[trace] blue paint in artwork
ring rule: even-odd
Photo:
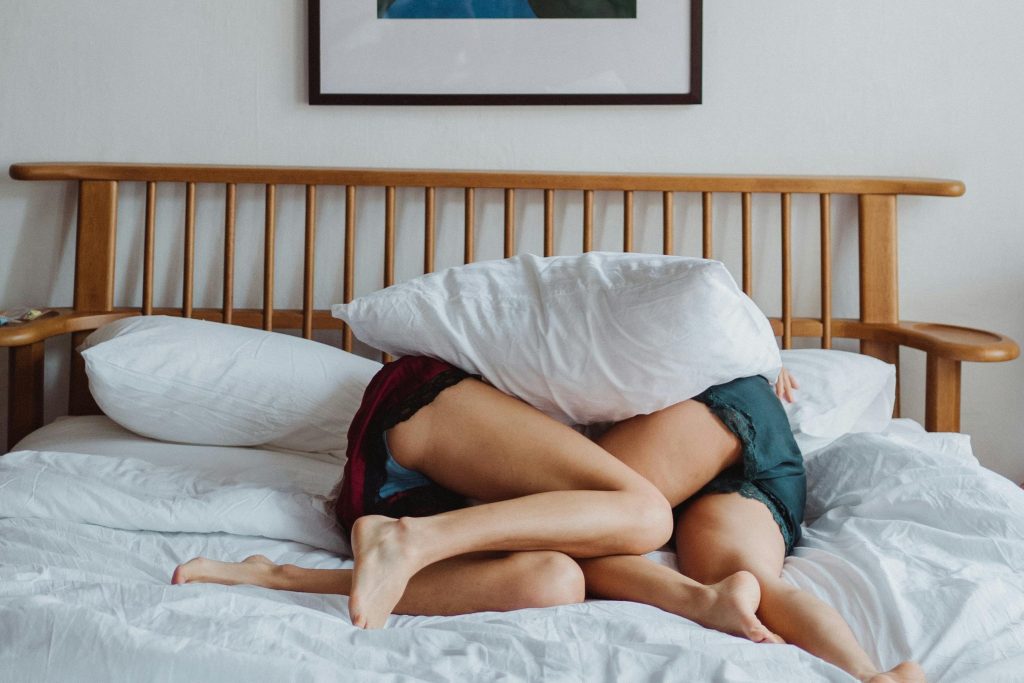
[[[537,18],[527,0],[397,0],[386,10],[382,18],[393,19],[436,18],[473,18],[484,19]]]

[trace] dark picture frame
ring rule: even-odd
[[[687,46],[665,45],[681,53],[688,52],[689,60],[680,60],[679,65],[689,87],[679,87],[677,93],[674,81],[669,92],[620,92],[628,83],[616,83],[616,90],[596,88],[594,92],[550,92],[541,87],[535,92],[463,92],[448,91],[442,86],[436,87],[422,83],[402,91],[367,92],[376,88],[356,85],[351,88],[331,84],[339,81],[336,72],[357,61],[368,69],[373,69],[373,59],[350,58],[331,62],[325,44],[342,44],[363,27],[345,21],[342,35],[328,27],[323,14],[330,4],[338,2],[371,4],[374,0],[308,0],[308,50],[309,104],[314,105],[625,105],[683,105],[700,104],[702,100],[702,0],[690,0],[688,9],[689,35],[679,35],[679,41],[689,41]],[[436,19],[418,20],[384,21],[393,25],[412,26],[425,32],[447,26],[459,26],[465,19],[444,22]],[[539,20],[530,19],[499,22],[487,25],[518,30]],[[546,19],[549,25],[558,29],[566,19]],[[586,19],[590,22],[637,21],[614,19]],[[359,72],[363,80],[372,82],[373,73]],[[476,19],[468,21],[496,22],[492,19]],[[358,43],[365,44],[364,33]],[[657,0],[678,3],[680,0]],[[656,0],[638,0],[651,3]]]

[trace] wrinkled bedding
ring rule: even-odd
[[[234,561],[259,552],[275,561],[322,568],[351,566],[346,543],[323,513],[323,501],[339,466],[287,454],[260,452],[249,463],[190,457],[175,465],[168,457],[132,456],[130,445],[113,455],[23,449],[0,458],[0,677],[3,681],[128,680],[358,680],[362,681],[533,680],[558,681],[853,681],[847,674],[789,645],[758,645],[708,630],[644,604],[602,601],[564,607],[446,618],[394,616],[383,631],[354,630],[347,618],[347,598],[274,591],[248,586],[168,585],[174,565],[198,555]],[[785,566],[784,578],[838,608],[871,654],[887,667],[913,656],[936,682],[1015,681],[1024,673],[1024,490],[979,466],[961,437],[929,435],[910,429],[897,434],[849,434],[808,459],[808,514],[802,542]],[[652,553],[651,560],[672,563],[668,553]]]

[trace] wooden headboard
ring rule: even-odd
[[[754,254],[752,202],[755,196],[773,195],[779,203],[781,313],[771,318],[783,348],[791,348],[794,338],[816,338],[823,348],[831,348],[834,338],[860,339],[860,351],[898,365],[901,344],[927,352],[925,426],[931,431],[958,431],[960,414],[960,365],[962,361],[1003,361],[1018,357],[1018,345],[1003,335],[955,326],[900,320],[897,257],[897,199],[900,195],[961,196],[965,186],[954,180],[855,177],[713,176],[649,174],[555,173],[76,163],[12,165],[10,175],[14,179],[74,181],[79,187],[73,306],[60,309],[58,316],[16,327],[0,328],[0,346],[10,348],[8,446],[43,424],[43,341],[70,333],[74,349],[92,329],[120,317],[143,314],[178,315],[253,327],[298,330],[309,339],[315,330],[341,326],[326,310],[314,308],[318,188],[344,188],[343,301],[353,298],[356,266],[369,257],[356,253],[356,231],[377,230],[383,234],[383,287],[395,283],[397,197],[414,191],[423,207],[423,273],[435,270],[437,191],[462,191],[462,261],[474,261],[477,231],[477,190],[503,191],[503,255],[517,254],[517,193],[542,194],[543,254],[555,253],[556,199],[568,195],[581,203],[582,252],[594,249],[595,197],[611,192],[622,199],[621,250],[633,251],[638,235],[659,230],[662,253],[676,253],[676,203],[679,195],[700,204],[701,257],[715,258],[713,196],[726,193],[738,199],[742,239],[742,273],[733,273],[751,295]],[[158,186],[173,184],[184,188],[183,272],[180,308],[154,307],[155,231]],[[299,186],[305,189],[305,216],[302,307],[287,309],[275,307],[275,256],[279,186]],[[223,188],[223,274],[219,308],[195,308],[196,188],[207,184]],[[263,186],[263,251],[262,308],[235,307],[235,251],[239,185]],[[145,190],[144,240],[141,298],[134,306],[114,308],[119,187],[126,183],[141,183]],[[820,304],[816,316],[798,318],[793,307],[793,195],[817,196],[820,266]],[[859,317],[833,317],[833,196],[855,196],[857,206]],[[68,412],[75,415],[99,412],[89,395],[82,359],[72,350]],[[362,188],[383,188],[384,221],[367,227],[358,219]],[[638,197],[661,204],[658,225],[637,224],[634,205]],[[342,328],[342,347],[351,351],[353,342],[350,332]]]

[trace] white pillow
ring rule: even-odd
[[[894,366],[870,356],[835,350],[805,349],[781,351],[783,366],[792,373],[800,387],[795,393],[794,403],[782,401],[798,444],[804,454],[820,449],[846,433],[857,432],[881,432],[890,424],[894,407],[896,378]]]
[[[740,290],[721,262],[670,256],[592,252],[584,255],[543,258],[530,255],[460,266],[410,280],[332,308],[333,315],[346,321],[360,340],[394,355],[428,355],[484,377],[487,381],[569,425],[620,420],[649,413],[697,395],[707,387],[740,377],[762,374],[774,381],[780,367],[779,352],[770,324],[758,308]]]
[[[223,446],[268,445],[305,452],[329,452],[343,456],[346,448],[348,427],[361,401],[363,391],[381,364],[320,343],[288,335],[211,322],[162,316],[145,316],[122,319],[96,330],[81,347],[92,394],[102,411],[126,429],[148,437],[174,442]]]

